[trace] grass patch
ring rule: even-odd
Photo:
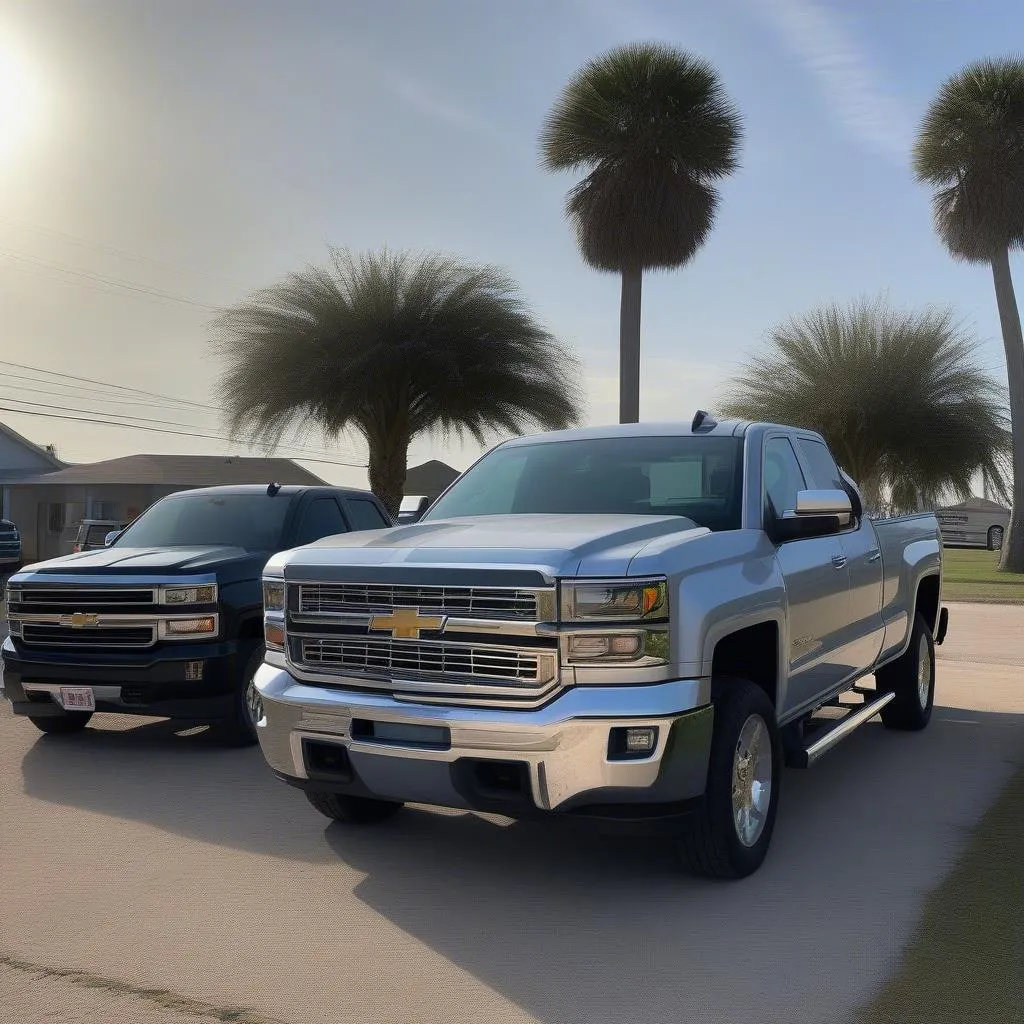
[[[859,1024],[1007,1024],[1024,1019],[1021,1001],[1024,946],[1024,856],[1022,852],[1022,822],[1024,818],[1024,772],[1022,768],[980,822],[963,857],[939,889],[927,901],[924,916],[897,975],[870,1006],[860,1011]]]
[[[943,554],[944,560],[943,583],[943,601],[1008,603],[1024,603],[1024,574],[998,572],[1000,553],[983,550],[945,548]]]

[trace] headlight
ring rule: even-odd
[[[665,580],[641,580],[643,581],[575,582],[564,584],[563,618],[578,621],[640,621],[666,619],[668,614],[667,585]]]
[[[215,584],[207,585],[183,587],[171,586],[162,587],[160,593],[160,600],[162,604],[173,605],[187,605],[210,604],[217,602],[217,588]]]
[[[159,624],[160,639],[186,638],[204,638],[216,636],[218,632],[217,616],[211,615],[192,618],[168,619],[161,620]]]
[[[285,602],[285,586],[283,580],[263,580],[263,595],[264,611],[279,612],[284,610]]]

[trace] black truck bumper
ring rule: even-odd
[[[234,642],[200,643],[152,649],[132,655],[104,657],[20,650],[9,637],[3,644],[3,688],[15,714],[45,717],[64,714],[58,695],[62,686],[92,687],[97,711],[181,719],[212,721],[229,718],[233,712],[237,682],[249,652]]]

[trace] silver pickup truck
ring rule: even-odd
[[[263,754],[278,777],[304,791],[313,807],[334,820],[356,823],[381,822],[408,801],[518,817],[555,815],[655,828],[676,846],[691,870],[716,877],[741,878],[760,867],[772,837],[784,764],[802,769],[875,714],[892,730],[922,730],[933,712],[935,644],[943,641],[949,615],[940,606],[942,551],[936,517],[921,515],[877,522],[865,519],[856,485],[839,469],[820,435],[791,427],[715,420],[701,411],[690,425],[640,424],[550,433],[503,442],[463,474],[415,524],[336,537],[276,555],[263,572],[266,661],[254,678],[257,731]]]

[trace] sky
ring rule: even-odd
[[[0,420],[73,463],[143,452],[262,454],[224,439],[208,325],[216,310],[327,256],[327,248],[439,250],[508,270],[541,320],[584,364],[589,423],[616,421],[619,280],[584,266],[561,208],[574,177],[547,173],[540,166],[536,139],[547,112],[576,68],[601,51],[636,40],[665,41],[712,61],[745,121],[740,169],[725,183],[715,229],[690,266],[646,278],[643,311],[642,420],[686,419],[714,403],[772,325],[821,303],[886,293],[897,306],[951,305],[978,338],[978,362],[1002,378],[1005,367],[990,272],[951,261],[932,231],[928,194],[913,182],[909,162],[915,129],[941,82],[969,61],[1002,54],[1024,31],[1024,6],[1002,0],[599,0],[0,0]],[[327,442],[316,434],[292,439],[279,454],[317,458],[303,463],[330,482],[365,486],[365,446],[354,436]],[[463,470],[481,449],[446,439],[420,438],[410,452],[410,464],[438,457]],[[1013,261],[1019,290],[1024,290],[1024,260]]]

